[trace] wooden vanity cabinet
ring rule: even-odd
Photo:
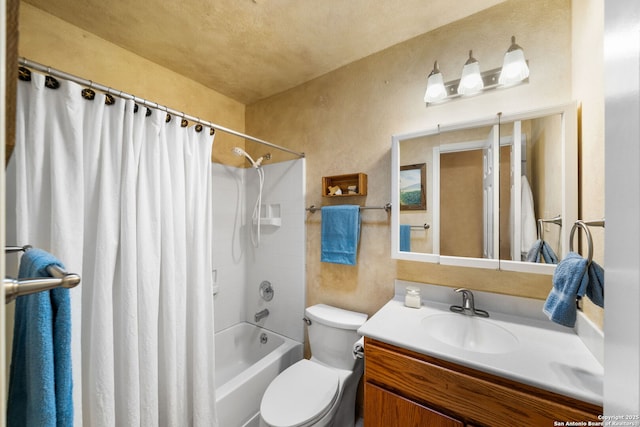
[[[364,427],[420,427],[425,426],[448,427],[460,426],[491,427],[534,426],[538,427],[560,425],[568,421],[579,422],[598,422],[598,415],[602,414],[602,407],[449,362],[377,341],[365,337],[364,414]]]

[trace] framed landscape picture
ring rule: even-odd
[[[400,166],[400,210],[426,210],[426,162],[419,164]]]

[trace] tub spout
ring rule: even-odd
[[[256,323],[260,321],[261,319],[266,318],[269,314],[269,310],[267,309],[265,309],[260,311],[255,314],[255,321]]]

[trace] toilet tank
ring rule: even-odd
[[[367,319],[367,315],[322,304],[309,307],[305,310],[306,318],[312,322],[308,326],[308,333],[312,359],[332,367],[349,370],[353,370],[355,363],[353,356],[353,345],[361,337],[357,334],[357,330]]]

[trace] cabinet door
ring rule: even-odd
[[[365,383],[365,406],[364,423],[365,427],[422,427],[426,426],[433,427],[464,427],[463,423],[398,395],[369,383]]]

